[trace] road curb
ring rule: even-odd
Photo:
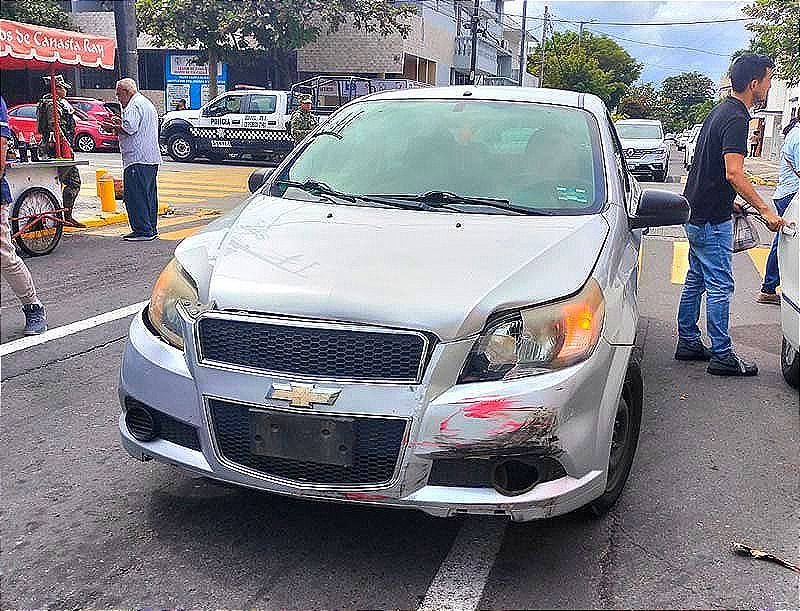
[[[760,186],[774,187],[777,186],[777,181],[772,179],[764,178],[757,175],[753,175],[748,173],[748,177],[753,184]]]
[[[127,212],[117,212],[115,213],[103,213],[86,217],[80,216],[76,218],[88,228],[93,228],[102,227],[108,225],[123,223],[128,222],[128,216]],[[169,209],[169,204],[158,204],[158,216],[164,215]],[[79,228],[64,227],[65,231],[79,231]]]

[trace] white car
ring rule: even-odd
[[[781,313],[783,337],[781,356],[781,365],[783,374],[787,382],[795,388],[800,386],[800,269],[798,262],[800,258],[800,244],[798,243],[797,228],[800,224],[800,193],[790,203],[783,217],[791,225],[780,232],[778,253],[781,282]]]
[[[625,168],[622,149],[603,101],[593,95],[539,88],[451,87],[401,90],[365,96],[341,108],[291,153],[247,202],[182,243],[156,283],[149,306],[132,320],[118,387],[123,411],[118,421],[123,445],[134,458],[162,460],[228,483],[309,499],[415,508],[441,517],[469,513],[510,516],[514,521],[548,517],[586,506],[596,513],[606,512],[619,497],[634,460],[643,406],[643,384],[634,348],[638,317],[637,275],[641,228],[685,223],[689,204],[677,193],[641,189]]]
[[[670,146],[665,138],[662,124],[659,120],[639,119],[627,119],[616,121],[615,126],[625,154],[626,163],[630,172],[637,176],[647,175],[657,182],[666,182],[669,171]]]
[[[702,124],[695,124],[692,129],[689,135],[684,148],[684,158],[683,163],[685,168],[689,169],[692,165],[699,135],[702,128]]]

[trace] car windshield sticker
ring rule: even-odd
[[[588,203],[587,193],[586,189],[575,187],[569,187],[557,186],[556,189],[558,200],[574,202],[584,204]]]

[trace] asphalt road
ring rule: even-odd
[[[709,378],[701,365],[672,361],[679,284],[673,282],[679,231],[656,232],[644,240],[640,289],[645,405],[639,449],[628,486],[618,505],[604,519],[590,519],[580,513],[540,522],[513,525],[487,518],[437,519],[416,512],[307,502],[222,486],[155,462],[139,463],[127,455],[118,443],[116,381],[129,317],[10,354],[2,359],[2,540],[3,608],[417,608],[435,585],[462,569],[462,583],[450,603],[465,603],[468,591],[476,595],[472,608],[797,608],[797,575],[781,567],[732,555],[728,547],[734,539],[796,559],[798,525],[798,398],[780,378],[778,308],[753,302],[760,280],[756,260],[745,254],[735,256],[736,293],[733,301],[732,334],[740,351],[759,360],[761,376],[749,380]],[[129,245],[108,231],[68,234],[52,256],[28,260],[54,328],[145,300],[159,271],[170,258],[175,240]],[[3,282],[1,342],[20,338],[22,318],[12,294]],[[189,216],[171,227],[185,235],[208,220]],[[231,196],[214,205],[230,207],[242,197]],[[190,167],[194,171],[219,168],[206,164]],[[665,186],[680,191],[680,178]],[[186,171],[184,165],[161,172]]]

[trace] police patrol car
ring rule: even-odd
[[[213,160],[221,160],[232,154],[247,154],[266,159],[280,159],[293,148],[293,141],[287,129],[292,109],[290,92],[264,89],[249,89],[224,92],[199,109],[172,111],[165,114],[160,131],[160,144],[175,161],[189,162],[199,155]]]

